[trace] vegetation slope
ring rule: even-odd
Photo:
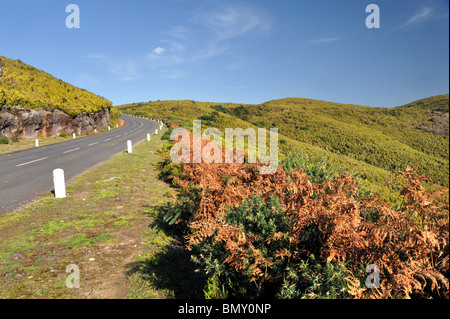
[[[386,200],[393,200],[390,187],[386,185],[388,180],[394,176],[396,171],[403,170],[408,166],[417,168],[419,173],[430,177],[440,185],[448,187],[449,161],[448,111],[449,113],[448,95],[440,95],[393,108],[378,108],[298,98],[291,98],[271,101],[257,105],[245,105],[229,103],[214,103],[190,101],[156,101],[123,105],[118,107],[121,111],[132,114],[166,119],[175,122],[184,127],[192,129],[192,120],[201,119],[203,128],[216,127],[223,132],[225,128],[272,127],[279,129],[280,159],[294,151],[313,157],[319,157],[334,167],[337,171],[351,173],[361,184]]]
[[[293,153],[288,154],[274,174],[263,175],[259,173],[259,164],[240,163],[192,163],[173,164],[169,155],[172,144],[167,144],[160,152],[163,157],[159,177],[171,182],[180,189],[175,201],[163,210],[163,220],[181,233],[192,259],[207,278],[204,293],[205,298],[336,298],[448,298],[448,188],[429,191],[424,185],[433,181],[429,177],[418,175],[416,170],[408,167],[397,173],[394,179],[384,182],[401,199],[392,205],[375,196],[370,196],[361,184],[364,180],[345,173],[336,175],[320,156],[314,158]],[[209,141],[203,140],[202,151],[208,151]],[[172,127],[176,127],[177,123],[166,121]]]
[[[76,87],[56,78],[51,75],[32,66],[26,64],[19,60],[14,60],[1,56],[2,70],[2,74],[0,77],[0,106],[5,106],[9,108],[15,105],[20,105],[27,108],[34,109],[39,108],[50,111],[58,109],[69,115],[74,117],[84,112],[96,112],[104,108],[112,108],[112,103],[106,99],[85,90]]]

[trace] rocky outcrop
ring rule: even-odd
[[[100,130],[106,128],[110,122],[110,116],[109,109],[105,108],[95,113],[83,113],[73,118],[61,111],[56,109],[52,112],[39,109],[30,109],[19,106],[14,106],[10,108],[3,106],[0,110],[0,137],[5,135],[10,137],[15,134],[19,135],[21,139],[35,139],[41,136],[47,137],[50,136],[58,136],[64,132],[70,135],[75,132],[78,135],[84,135],[96,130]]]
[[[432,111],[430,116],[427,120],[420,123],[417,127],[417,128],[425,131],[428,132],[439,135],[444,135],[449,136],[449,115],[448,111],[447,113],[436,111]]]

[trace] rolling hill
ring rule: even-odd
[[[293,150],[309,156],[320,156],[339,171],[351,173],[382,197],[389,199],[390,189],[385,185],[395,172],[410,166],[418,169],[420,173],[432,178],[437,184],[448,187],[449,157],[448,116],[449,108],[449,95],[441,95],[413,102],[406,105],[393,108],[379,108],[299,98],[290,98],[270,101],[257,105],[187,101],[156,101],[144,103],[135,103],[119,106],[121,111],[131,114],[168,119],[176,122],[184,127],[192,129],[192,120],[201,119],[203,128],[216,127],[223,131],[224,128],[274,127],[279,129],[279,144],[282,157]]]

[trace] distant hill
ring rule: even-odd
[[[226,103],[215,103],[190,101],[156,101],[144,103],[136,103],[119,106],[120,110],[126,113],[174,120],[184,127],[191,128],[193,119],[202,119],[203,128],[216,127],[220,129],[240,127],[244,129],[248,127],[279,128],[280,151],[285,155],[294,150],[313,156],[320,156],[339,169],[353,174],[366,181],[376,190],[386,192],[382,187],[395,171],[402,170],[407,166],[418,168],[419,172],[430,177],[438,184],[448,187],[449,161],[448,111],[448,95],[441,95],[393,108],[378,108],[299,98],[290,98],[270,101],[257,105]],[[443,121],[446,116],[447,122]]]
[[[2,70],[0,73],[0,106],[10,107],[17,105],[31,109],[40,108],[49,111],[57,109],[73,117],[84,112],[96,112],[104,108],[111,108],[112,103],[106,99],[85,90],[76,87],[60,80],[45,72],[24,63],[19,60],[12,60],[0,55],[0,67]]]
[[[418,108],[430,110],[430,111],[449,112],[449,95],[447,94],[445,95],[440,95],[423,99],[407,104],[403,106],[400,106],[400,108]]]

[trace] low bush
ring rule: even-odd
[[[12,135],[10,141],[14,143],[16,143],[20,141],[21,140],[20,135],[21,134],[15,133],[13,134]]]
[[[281,163],[283,165],[283,169],[288,172],[294,169],[298,169],[302,170],[307,174],[310,179],[311,183],[320,183],[338,176],[339,174],[338,170],[332,167],[329,163],[325,162],[322,158],[318,156],[312,157],[304,154],[300,154],[295,152],[290,152],[286,157]]]
[[[117,108],[113,107],[112,107],[110,109],[110,118],[111,124],[117,124],[120,118],[121,114],[121,113]]]
[[[8,137],[7,136],[4,136],[0,137],[0,145],[4,145],[9,144],[10,141]]]
[[[161,138],[163,140],[170,140],[170,138],[172,131],[176,128],[170,128],[166,131],[165,131]]]

